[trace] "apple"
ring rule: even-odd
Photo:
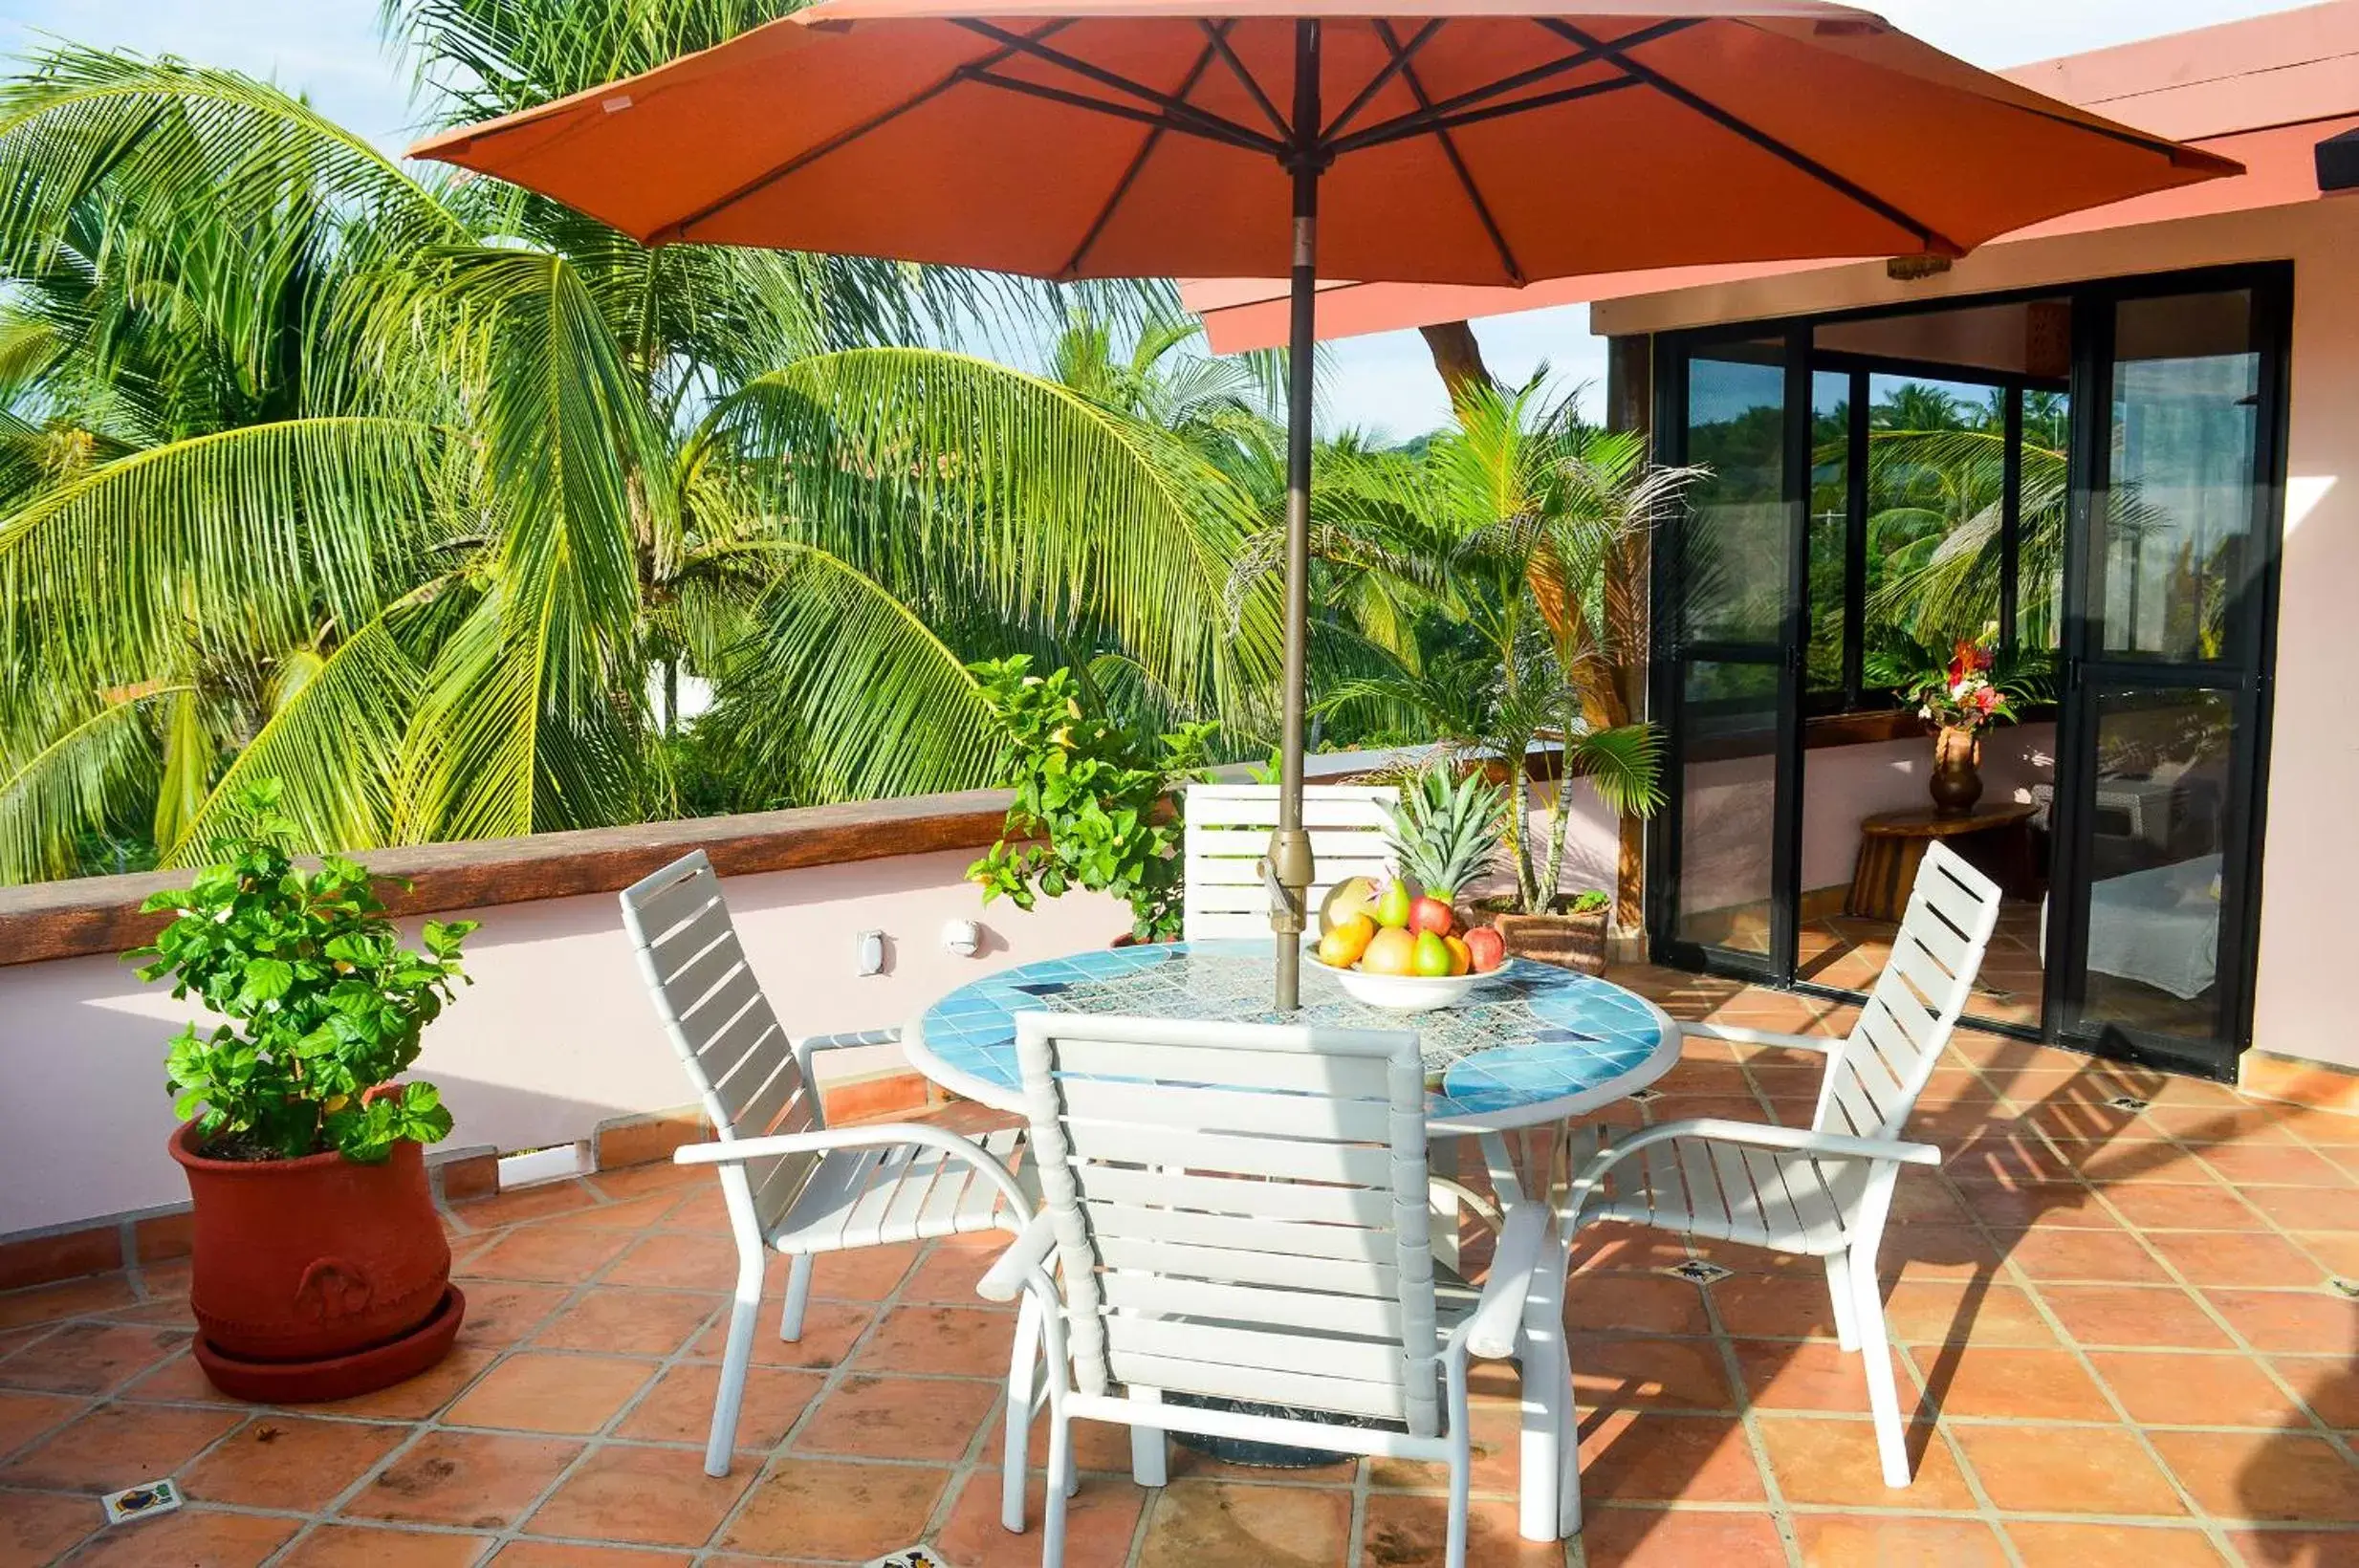
[[[1416,940],[1405,929],[1394,926],[1378,930],[1368,944],[1359,966],[1364,972],[1387,975],[1407,975],[1415,972]]]
[[[1447,900],[1429,895],[1415,899],[1410,907],[1408,924],[1411,930],[1445,936],[1449,934],[1456,919],[1452,904]]]
[[[1481,974],[1495,971],[1502,966],[1506,956],[1503,939],[1495,927],[1477,926],[1468,931],[1465,940],[1474,971]]]
[[[1396,879],[1384,889],[1374,907],[1373,918],[1380,926],[1390,928],[1405,928],[1409,924],[1414,900],[1406,880]]]
[[[1452,970],[1452,956],[1442,937],[1431,929],[1419,932],[1415,939],[1413,957],[1414,973],[1426,977],[1446,977]]]
[[[1335,930],[1358,917],[1369,917],[1372,923],[1372,911],[1380,892],[1373,879],[1365,876],[1354,876],[1336,883],[1328,892],[1322,902],[1320,913],[1320,928],[1322,936]]]

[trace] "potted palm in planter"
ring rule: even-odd
[[[194,1356],[217,1388],[235,1396],[284,1404],[340,1398],[388,1385],[435,1364],[448,1349],[464,1315],[464,1296],[448,1283],[450,1254],[426,1180],[422,1145],[447,1136],[453,1122],[431,1084],[394,1081],[418,1056],[422,1034],[462,980],[459,947],[475,922],[425,923],[422,953],[403,947],[364,867],[332,855],[315,871],[292,864],[274,784],[253,785],[239,801],[245,828],[212,846],[219,859],[184,890],[155,894],[142,907],[174,914],[151,947],[127,954],[143,979],[172,978],[174,997],[196,996],[220,1022],[206,1033],[193,1021],[171,1041],[167,1068],[181,1123],[167,1148],[187,1177],[193,1207],[192,1308],[200,1328]]]

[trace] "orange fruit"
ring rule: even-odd
[[[1443,937],[1444,942],[1453,958],[1450,972],[1453,976],[1466,974],[1472,969],[1472,955],[1468,943],[1461,937],[1452,935]]]
[[[1414,972],[1416,942],[1409,932],[1401,927],[1387,927],[1377,931],[1368,944],[1359,965],[1364,971],[1375,974],[1407,975]]]

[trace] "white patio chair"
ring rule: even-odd
[[[1269,938],[1270,893],[1260,867],[1277,817],[1278,790],[1269,785],[1196,784],[1187,789],[1185,804],[1184,935],[1190,939]],[[1388,787],[1326,785],[1304,787],[1304,827],[1310,832],[1316,870],[1305,908],[1313,923],[1324,895],[1340,881],[1363,875],[1382,880],[1392,873],[1385,804],[1399,800],[1398,791]]]
[[[800,1338],[816,1253],[999,1229],[1019,1234],[1036,1206],[1007,1167],[1022,1150],[1020,1129],[991,1133],[977,1143],[940,1128],[905,1122],[829,1130],[812,1077],[812,1058],[824,1049],[898,1040],[897,1030],[788,1039],[745,959],[716,876],[698,850],[623,891],[621,907],[657,1012],[718,1140],[676,1150],[680,1164],[716,1165],[738,1258],[735,1296],[706,1458],[709,1475],[728,1473],[762,1290],[767,1248],[792,1258],[778,1329],[782,1340]],[[1029,1365],[1036,1346],[1018,1342],[1014,1354]]]
[[[1904,1488],[1911,1479],[1876,1269],[1876,1254],[1901,1164],[1938,1165],[1943,1156],[1933,1145],[1899,1141],[1903,1128],[1968,999],[1999,911],[1999,887],[1946,847],[1936,842],[1927,850],[1889,959],[1848,1036],[1840,1042],[1694,1022],[1681,1026],[1687,1034],[1824,1053],[1829,1059],[1809,1129],[1705,1119],[1673,1122],[1631,1133],[1587,1128],[1594,1152],[1579,1149],[1562,1222],[1567,1250],[1577,1227],[1596,1219],[1621,1220],[1823,1259],[1842,1348],[1863,1348],[1885,1481]]]
[[[1504,1357],[1516,1348],[1532,1281],[1558,1282],[1533,1268],[1545,1232],[1543,1204],[1514,1209],[1487,1288],[1438,1293],[1428,1239],[1424,1073],[1416,1034],[1038,1013],[1018,1018],[1018,1052],[1044,1209],[981,1282],[986,1298],[1014,1299],[1045,1332],[1050,1448],[1042,1563],[1060,1564],[1075,1419],[1130,1425],[1136,1479],[1162,1486],[1167,1430],[1444,1463],[1450,1467],[1449,1565],[1463,1564],[1469,1481],[1466,1357]],[[1016,1367],[1008,1401],[1009,1528],[1020,1529],[1025,1434],[1036,1401],[1029,1360]],[[1356,1425],[1169,1403],[1174,1395],[1271,1404],[1376,1423]]]

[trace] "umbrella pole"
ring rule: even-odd
[[[1315,145],[1321,126],[1319,22],[1301,18],[1296,24],[1295,147],[1288,161],[1293,185],[1283,680],[1280,785],[1277,826],[1270,842],[1269,865],[1277,886],[1271,921],[1277,943],[1276,1009],[1287,1013],[1299,1009],[1302,935],[1307,926],[1307,895],[1314,877],[1314,856],[1302,819],[1306,677],[1308,542],[1315,340],[1316,215],[1321,159]]]

